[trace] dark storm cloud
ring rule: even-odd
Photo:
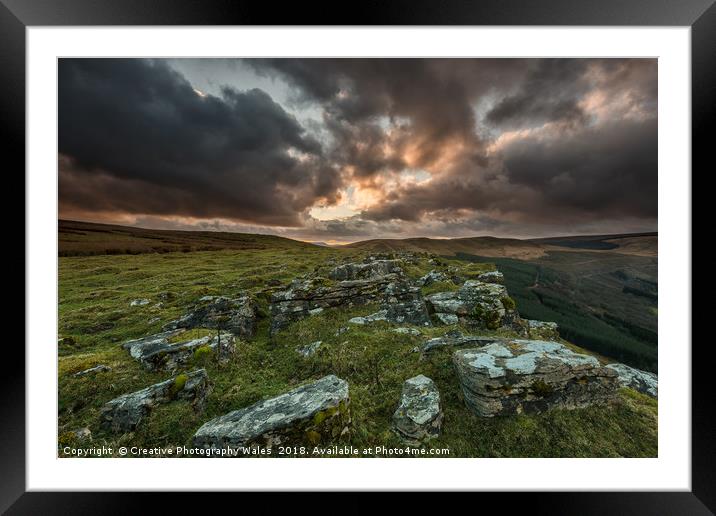
[[[240,91],[224,87],[222,97],[202,96],[181,76],[161,61],[129,59],[61,59],[59,67],[59,152],[66,158],[60,183],[61,204],[70,207],[203,217],[222,217],[288,225],[298,223],[297,214],[320,198],[333,199],[339,178],[323,158],[320,144],[306,135],[299,122],[261,90]],[[87,183],[95,187],[88,193]]]
[[[239,63],[211,60],[181,65],[160,60],[60,60],[60,208],[65,212],[138,214],[171,226],[173,216],[247,227],[292,226],[290,235],[308,239],[359,239],[384,236],[465,236],[479,232],[544,236],[566,227],[616,233],[622,228],[655,229],[657,210],[657,61],[653,59],[246,59]],[[214,95],[198,95],[193,84],[213,84]],[[328,207],[343,201],[332,218],[311,208]],[[232,83],[219,89],[212,77]],[[241,86],[251,80],[263,89]],[[180,224],[205,224],[181,219]]]

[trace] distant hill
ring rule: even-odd
[[[518,239],[487,237],[478,237],[447,239],[413,238],[405,239],[373,239],[349,244],[342,247],[378,252],[409,251],[418,252],[428,252],[445,256],[454,256],[460,254],[468,254],[486,257],[507,258],[530,260],[543,257],[550,251],[588,250],[598,252],[609,252],[642,256],[657,256],[658,233],[638,233],[640,234],[572,236],[522,240]]]
[[[427,252],[445,256],[453,256],[460,253],[493,257],[511,257],[521,259],[532,259],[542,257],[545,251],[542,245],[524,240],[490,237],[473,237],[469,238],[443,239],[418,238],[400,239],[382,239],[368,240],[349,244],[344,247],[375,252],[389,252],[400,251]]]
[[[281,249],[315,247],[312,244],[275,236],[224,232],[160,230],[104,224],[58,220],[58,256],[80,256],[114,254],[132,254],[178,252],[209,251],[228,249],[246,250]]]

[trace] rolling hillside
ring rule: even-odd
[[[311,248],[316,247],[311,244],[271,235],[266,235],[205,231],[186,231],[158,230],[124,226],[59,220],[58,225],[58,256],[85,256],[111,254],[135,254],[203,251],[215,251],[227,249],[248,250],[283,249]]]

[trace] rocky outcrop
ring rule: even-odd
[[[424,343],[421,349],[422,353],[428,353],[437,349],[448,347],[468,347],[466,346],[476,347],[502,341],[503,339],[495,337],[464,335],[458,331],[451,331],[441,337],[431,338]]]
[[[285,328],[291,323],[307,317],[319,309],[359,306],[380,301],[387,286],[397,279],[397,275],[389,274],[368,279],[350,280],[333,283],[319,277],[293,281],[288,289],[274,293],[271,299],[270,311],[271,315],[271,324],[270,331],[272,335]]]
[[[393,427],[395,431],[407,444],[416,446],[438,436],[440,432],[443,418],[439,391],[431,379],[423,375],[419,375],[409,379],[404,383],[401,396],[400,404],[393,416]]]
[[[218,336],[207,336],[200,338],[177,342],[170,342],[170,339],[184,332],[184,330],[173,330],[150,336],[125,342],[122,347],[128,350],[131,356],[142,364],[147,370],[154,371],[162,370],[173,371],[183,364],[189,363],[192,359],[206,353],[210,354],[219,353],[220,358],[227,357],[235,352],[235,336],[227,333],[221,334],[220,341]]]
[[[389,322],[401,324],[411,324],[421,326],[428,326],[431,324],[427,307],[419,287],[413,287],[405,281],[395,281],[386,287],[381,307],[386,311],[386,318]]]
[[[441,292],[427,296],[426,300],[431,313],[440,314],[451,314],[457,317],[464,324],[492,330],[505,326],[516,327],[520,324],[519,316],[515,308],[515,303],[508,295],[507,290],[503,285],[495,283],[486,283],[476,280],[468,280],[456,291]],[[437,316],[438,320],[445,316]],[[447,320],[454,320],[452,317]]]
[[[333,375],[329,375],[310,384],[299,387],[277,397],[261,401],[248,407],[234,411],[209,421],[199,428],[193,438],[193,446],[203,448],[229,448],[240,451],[244,447],[260,446],[265,447],[293,444],[314,444],[335,442],[342,436],[348,434],[350,422],[349,391],[347,382]]]
[[[179,375],[163,382],[152,385],[139,391],[123,395],[106,403],[102,408],[100,413],[101,427],[114,432],[126,432],[133,431],[149,414],[154,407],[160,404],[178,400],[190,401],[196,410],[203,410],[208,391],[208,377],[204,368],[193,372]]]
[[[93,367],[77,372],[72,375],[75,377],[80,377],[88,375],[92,375],[101,372],[107,372],[111,370],[109,366],[102,364],[100,364]]]
[[[201,328],[219,329],[223,331],[227,331],[238,337],[249,339],[255,335],[257,327],[258,305],[248,296],[233,298],[222,296],[204,296],[180,318],[165,325],[162,329],[166,331],[178,329]]]
[[[526,320],[529,336],[532,339],[546,339],[550,340],[559,338],[558,323],[535,320]]]
[[[496,342],[477,349],[458,350],[453,355],[453,361],[463,392],[466,405],[477,415],[487,417],[541,412],[554,408],[573,409],[610,401],[615,398],[618,385],[616,373],[611,369],[604,367],[592,356],[575,353],[560,343],[535,340],[513,340],[504,342]]]
[[[631,367],[624,364],[616,363],[605,366],[617,373],[619,383],[623,386],[628,387],[653,397],[658,397],[658,378],[656,374]]]
[[[331,270],[328,275],[331,279],[340,281],[351,280],[369,279],[387,275],[388,274],[395,274],[402,275],[401,261],[397,260],[373,260],[362,263],[349,263],[341,265]]]

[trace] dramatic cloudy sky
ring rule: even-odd
[[[121,59],[61,59],[59,66],[59,201],[61,218],[173,229],[207,229],[278,234],[303,240],[341,242],[381,237],[536,236],[657,230],[657,62],[651,59]]]

